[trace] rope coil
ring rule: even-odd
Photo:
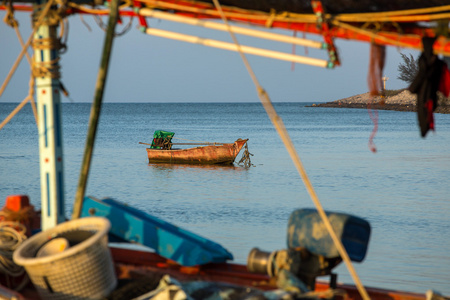
[[[59,60],[59,58],[48,62],[33,62],[31,69],[32,69],[32,76],[35,77],[46,77],[55,79],[59,79],[61,77],[61,73],[59,72],[60,68],[60,67],[57,63]]]
[[[4,274],[11,277],[17,277],[21,276],[25,273],[25,269],[21,266],[15,264],[12,258],[14,252],[22,243],[26,238],[25,233],[27,228],[22,224],[17,222],[7,221],[2,221],[0,224],[0,273]],[[28,283],[28,279],[29,278],[25,277],[20,284],[10,284],[15,290],[19,290],[23,288],[26,283]]]

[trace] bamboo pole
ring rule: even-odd
[[[79,179],[78,188],[76,193],[73,212],[72,219],[76,219],[80,217],[90,166],[93,152],[94,144],[101,108],[103,96],[112,48],[113,40],[115,32],[115,27],[117,23],[119,11],[118,10],[118,0],[111,0],[111,5],[109,21],[104,43],[103,53],[97,78],[95,95],[94,96],[94,100],[91,109],[89,125],[83,161]]]
[[[265,39],[292,44],[319,49],[326,49],[326,43],[312,40],[294,37],[257,30],[234,26],[230,26],[234,33]],[[226,25],[214,22],[201,20],[167,13],[146,8],[144,8],[139,10],[139,15],[161,19],[196,26],[228,32],[228,29]]]
[[[182,34],[174,32],[152,28],[146,28],[145,33],[155,36],[202,45],[236,52],[241,51],[244,53],[254,55],[266,57],[309,65],[326,68],[330,68],[334,66],[329,62],[325,60],[312,58],[280,52],[258,48],[247,46],[241,46],[238,48],[235,44],[209,39],[202,38],[190,35]]]
[[[305,169],[296,150],[285,126],[281,118],[277,113],[267,93],[260,84],[243,51],[238,51],[242,59],[257,90],[261,102],[269,118],[274,126],[291,158],[315,206],[337,249],[348,269],[363,300],[371,300],[366,290],[362,284],[357,274],[343,245],[337,236],[325,212],[313,187],[309,179]],[[223,22],[228,25],[228,22],[222,11],[218,0],[213,0],[214,4],[221,15]],[[230,35],[238,48],[239,49],[239,44],[232,30],[229,30]]]

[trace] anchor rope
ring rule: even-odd
[[[260,100],[274,126],[283,142],[295,165],[311,198],[315,205],[317,210],[335,245],[339,253],[346,265],[349,272],[352,277],[359,292],[363,300],[369,300],[370,298],[367,292],[361,282],[342,243],[337,236],[327,216],[309,179],[305,169],[292,142],[280,116],[277,114],[267,93],[261,86],[258,81],[254,72],[244,54],[223,12],[218,0],[213,0],[215,7],[219,12],[223,21],[228,28],[230,35],[233,40],[244,63],[257,89]]]
[[[238,164],[243,164],[245,168],[250,168],[248,167],[253,166],[251,162],[251,160],[250,156],[253,156],[253,154],[249,152],[248,147],[248,143],[246,142],[244,146],[244,148],[245,148],[241,158]]]

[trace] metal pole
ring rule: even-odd
[[[118,17],[118,0],[112,0],[111,4],[109,21],[105,39],[102,57],[98,74],[94,99],[91,109],[89,125],[83,161],[79,179],[78,188],[76,193],[73,212],[72,219],[76,219],[80,217],[84,198],[89,171],[91,161],[93,152],[94,144],[101,108],[104,90],[112,47],[113,40]]]
[[[62,122],[61,107],[59,88],[59,75],[58,50],[51,41],[57,40],[57,29],[58,25],[50,25],[44,20],[34,34],[34,44],[39,46],[35,48],[34,62],[39,68],[44,71],[36,75],[36,94],[38,106],[39,155],[41,186],[41,229],[45,230],[53,227],[60,223],[65,221],[63,162]]]

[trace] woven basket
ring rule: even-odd
[[[28,239],[14,252],[13,259],[15,263],[24,267],[42,299],[99,299],[105,297],[116,288],[117,281],[111,256],[108,246],[108,238],[107,234],[110,228],[110,223],[106,218],[94,217],[88,217],[65,222],[45,231],[37,234]],[[56,237],[64,237],[70,242],[70,247],[62,252],[42,257],[36,257],[36,254],[42,246]]]

